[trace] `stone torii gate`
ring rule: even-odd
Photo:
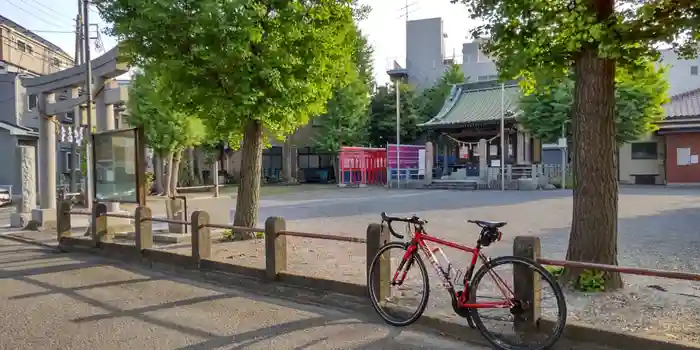
[[[86,81],[86,70],[84,64],[48,75],[32,78],[22,79],[28,95],[38,95],[39,139],[38,161],[39,185],[39,208],[31,210],[31,221],[36,225],[42,227],[54,225],[56,218],[56,200],[57,192],[56,169],[56,154],[57,115],[77,110],[76,118],[81,118],[81,125],[88,125],[86,117],[81,111],[86,108],[87,94],[79,94],[79,89],[84,88]],[[93,82],[92,87],[92,93],[94,104],[94,111],[92,125],[96,126],[97,131],[103,131],[115,128],[113,105],[126,101],[128,91],[111,83],[112,79],[127,72],[129,67],[118,59],[119,54],[117,46],[103,55],[91,61]],[[70,96],[66,99],[57,101],[56,95],[68,92]],[[113,203],[107,208],[111,211],[119,211],[118,203]],[[20,208],[26,210],[24,203]],[[86,133],[93,133],[90,129]]]

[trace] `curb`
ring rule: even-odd
[[[0,235],[0,239],[3,239],[16,242],[28,244],[52,249],[59,249],[59,245],[53,245],[36,240],[28,238],[20,237],[13,234],[8,234],[4,235]]]
[[[331,306],[377,317],[362,290],[366,289],[364,285],[344,283],[346,288],[333,291],[314,288],[297,278],[284,278],[282,282],[264,280],[257,274],[246,274],[242,267],[240,273],[236,273],[237,265],[232,265],[223,271],[214,264],[209,268],[191,266],[184,260],[182,264],[172,263],[180,259],[167,259],[169,262],[155,261],[162,259],[144,257],[140,260],[124,259],[135,256],[124,251],[123,255],[106,252],[99,249],[76,246],[59,246],[47,244],[39,241],[11,235],[0,235],[0,238],[66,252],[83,253],[105,257],[129,265],[145,266],[151,269],[176,274],[176,278],[194,279],[203,282],[228,287],[232,285],[260,292],[262,288],[274,290],[270,293],[262,293],[290,299],[289,292],[285,293],[285,288],[308,291],[309,296],[295,301],[305,304]],[[556,350],[604,347],[608,349],[635,350],[642,348],[673,350],[700,350],[700,344],[664,339],[658,337],[619,332],[591,327],[568,320],[562,338],[552,349]],[[490,346],[476,329],[469,328],[466,321],[461,322],[424,314],[415,324],[419,327],[471,343]],[[553,322],[544,318],[541,322],[544,327],[553,327]],[[168,252],[161,252],[165,255],[176,255]],[[324,280],[319,279],[315,284]],[[328,281],[334,283],[338,281]]]

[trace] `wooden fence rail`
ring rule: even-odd
[[[148,251],[153,255],[153,241],[152,222],[162,222],[189,226],[191,237],[191,254],[194,263],[198,264],[211,258],[212,246],[210,228],[228,229],[238,232],[246,232],[265,233],[265,268],[262,272],[267,279],[276,280],[283,276],[287,276],[287,236],[365,244],[366,248],[366,266],[369,267],[374,257],[382,245],[390,240],[390,235],[387,229],[379,224],[369,224],[365,238],[326,234],[290,231],[286,230],[286,223],[283,217],[268,217],[264,229],[210,223],[208,212],[194,210],[189,221],[158,218],[153,217],[149,207],[137,207],[133,215],[107,213],[107,206],[103,203],[95,203],[92,213],[71,210],[71,202],[65,200],[58,203],[57,238],[60,243],[71,236],[71,215],[91,215],[91,246],[97,248],[113,241],[113,233],[109,231],[108,221],[109,217],[134,219],[134,229],[135,251]],[[390,294],[390,268],[379,267],[374,277],[380,283],[375,283],[377,295],[384,296]],[[341,291],[348,286],[358,286],[338,281],[340,286],[334,289]],[[390,259],[382,259],[379,264],[390,264]],[[365,294],[365,291],[353,290],[352,294]],[[157,254],[171,254],[160,250]]]

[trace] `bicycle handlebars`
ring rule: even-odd
[[[387,222],[387,225],[391,234],[396,237],[400,239],[404,239],[404,236],[397,233],[390,224],[394,221],[405,222],[407,223],[421,226],[426,224],[429,222],[426,220],[420,219],[418,216],[414,215],[410,217],[394,217],[388,216],[385,212],[381,212],[382,222]]]

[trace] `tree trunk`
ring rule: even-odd
[[[196,164],[197,172],[197,176],[198,182],[200,185],[204,185],[204,177],[203,173],[204,169],[204,163],[205,165],[204,159],[205,155],[202,149],[198,147],[195,151]]]
[[[293,183],[292,168],[292,152],[291,145],[288,139],[283,145],[282,162],[282,182],[287,183]]]
[[[573,117],[573,168],[575,172],[573,194],[573,216],[567,256],[568,260],[617,265],[617,236],[618,184],[615,172],[616,132],[614,113],[615,100],[614,91],[615,61],[598,57],[596,48],[584,48],[576,60]],[[605,291],[621,288],[623,284],[620,273],[606,273],[605,278]],[[582,270],[572,269],[567,271],[565,278],[570,281],[577,281]],[[601,0],[595,5],[612,0]]]
[[[334,175],[334,179],[332,180],[336,183],[339,183],[340,177],[340,172],[338,164],[338,154],[336,153],[331,157],[331,161],[332,173]]]
[[[174,152],[172,162],[172,173],[171,177],[170,182],[169,196],[174,196],[178,195],[177,190],[179,178],[179,171],[183,156],[183,150],[179,150]]]
[[[195,185],[200,185],[195,175],[195,148],[191,146],[188,150],[187,163],[188,161],[188,171],[191,184],[197,186]]]
[[[235,226],[251,227],[256,227],[259,203],[261,179],[262,147],[263,128],[259,121],[251,121],[245,128],[242,149],[242,157],[240,173],[240,184],[238,187],[238,191],[234,223]],[[248,238],[254,236],[251,232]]]
[[[164,172],[165,170],[163,164],[163,158],[161,152],[154,154],[154,182],[155,192],[158,196],[165,192],[164,187]]]
[[[165,181],[164,185],[165,189],[165,195],[169,197],[172,196],[171,189],[171,185],[173,174],[173,152],[168,152],[166,155],[165,162],[166,160],[165,169],[166,173],[165,174]]]

